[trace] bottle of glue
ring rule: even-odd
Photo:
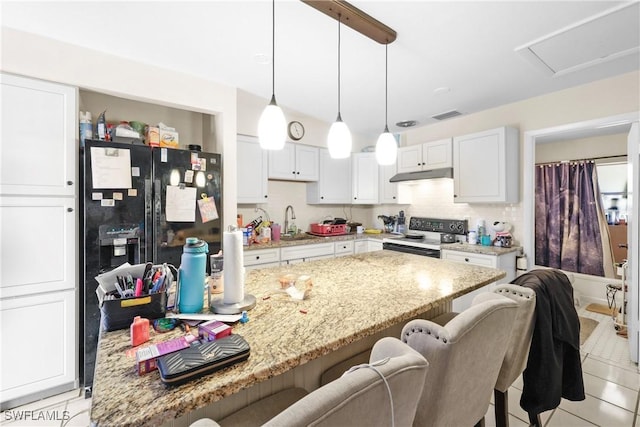
[[[149,325],[149,320],[145,318],[141,318],[140,316],[136,316],[133,322],[130,327],[131,345],[135,347],[150,340]]]

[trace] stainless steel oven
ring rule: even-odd
[[[383,249],[431,257],[436,258],[440,258],[441,235],[447,233],[449,239],[452,234],[457,240],[462,240],[467,232],[468,225],[466,220],[457,220],[417,217],[411,217],[409,223],[409,227],[406,234],[393,238],[387,238],[383,239]]]

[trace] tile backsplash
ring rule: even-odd
[[[267,203],[256,205],[239,205],[238,210],[246,224],[261,214],[265,220],[265,214],[256,207],[266,210],[272,221],[283,224],[286,205],[292,205],[296,215],[295,224],[303,231],[307,231],[309,224],[330,218],[341,217],[351,221],[360,222],[366,227],[383,228],[382,220],[377,219],[378,215],[397,215],[400,210],[404,210],[407,217],[418,216],[452,219],[468,219],[470,228],[475,229],[478,219],[484,219],[486,224],[490,225],[495,221],[505,221],[511,223],[515,246],[522,244],[523,228],[522,230],[523,218],[522,204],[470,204],[453,202],[453,179],[442,178],[422,181],[418,184],[411,184],[412,203],[408,205],[312,205],[306,204],[306,183],[297,182],[269,180],[268,186],[269,199]]]

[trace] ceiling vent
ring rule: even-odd
[[[446,112],[432,116],[433,119],[439,120],[443,120],[458,116],[463,114],[456,110],[452,110],[447,112]]]
[[[609,10],[576,23],[526,44],[515,49],[533,65],[547,74],[554,76],[559,76],[640,52],[640,2],[631,2]]]

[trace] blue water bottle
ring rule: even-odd
[[[195,237],[188,237],[184,246],[179,270],[178,283],[178,308],[181,313],[198,313],[203,309],[204,299],[204,292],[208,246],[206,242]]]

